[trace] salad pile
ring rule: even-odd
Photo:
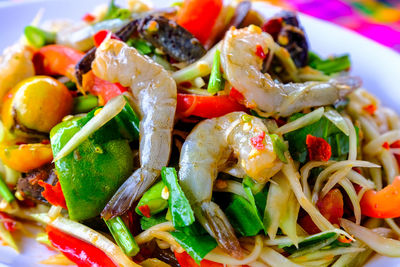
[[[0,60],[1,133],[0,140],[0,240],[19,252],[18,235],[27,235],[32,224],[41,226],[35,240],[55,251],[54,255],[41,263],[86,266],[171,266],[191,267],[244,266],[362,266],[374,252],[391,257],[400,257],[399,225],[400,209],[400,119],[394,111],[381,105],[377,99],[361,87],[361,79],[350,75],[350,55],[333,56],[325,59],[310,51],[305,31],[295,12],[283,11],[270,18],[262,16],[262,9],[270,7],[247,1],[185,0],[168,7],[153,7],[139,0],[129,0],[125,8],[112,1],[107,5],[98,7],[78,21],[54,21],[41,23],[39,18],[25,28],[20,41],[5,50]]]

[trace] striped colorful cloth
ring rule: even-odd
[[[400,52],[400,0],[313,0],[282,0],[277,3],[285,5],[306,14],[344,26],[395,50]],[[278,2],[271,0],[275,4]]]

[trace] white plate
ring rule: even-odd
[[[359,76],[363,79],[365,87],[379,97],[384,104],[393,108],[400,113],[400,55],[393,51],[377,43],[348,30],[306,15],[301,15],[301,22],[305,29],[311,45],[312,50],[324,56],[339,54],[350,53],[352,64],[352,73]],[[25,3],[13,4],[0,2],[0,50],[16,41],[22,33],[24,26],[28,25],[41,6],[45,8],[44,19],[64,18],[79,19],[87,12],[91,11],[96,4],[107,2],[106,0],[55,0],[51,1],[32,1]],[[23,254],[18,255],[11,248],[0,247],[0,266],[22,266],[26,267],[39,266],[38,262],[53,254],[47,248],[28,239],[24,239],[24,243],[21,249]],[[366,266],[370,267],[385,266],[400,266],[400,259],[375,256]],[[273,8],[266,8],[265,13],[271,15],[275,12]],[[166,4],[173,1],[154,0],[153,2]],[[257,2],[257,6],[263,5]]]

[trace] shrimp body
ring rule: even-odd
[[[0,99],[2,99],[6,93],[16,85],[16,84],[25,79],[35,75],[35,71],[34,66],[32,61],[33,55],[33,50],[18,43],[6,49],[5,50],[3,55],[0,59]]]
[[[265,54],[271,49],[273,51],[276,46],[271,36],[255,26],[238,29],[230,29],[223,40],[221,51],[221,60],[224,71],[228,80],[234,88],[243,94],[247,104],[271,115],[287,116],[306,108],[332,104],[349,93],[360,85],[359,79],[352,77],[342,77],[325,82],[316,82],[294,83],[283,84],[273,80],[269,74],[261,72],[263,62],[263,58],[256,52],[262,49]]]
[[[260,182],[265,182],[281,169],[282,163],[277,157],[273,149],[273,145],[267,129],[260,119],[249,115],[243,112],[233,112],[221,117],[205,120],[198,124],[187,137],[182,147],[179,165],[180,165],[179,177],[181,185],[192,206],[198,219],[212,236],[214,236],[220,245],[233,255],[240,256],[240,247],[232,228],[221,209],[216,204],[211,202],[213,184],[219,172],[227,168],[228,159],[233,155],[238,159],[237,167],[242,168],[245,174]],[[255,147],[253,140],[261,137],[261,147]]]
[[[141,118],[140,125],[140,143],[139,148],[140,168],[135,171],[120,188],[102,212],[102,216],[107,219],[124,213],[132,204],[136,200],[147,190],[160,174],[161,168],[167,165],[170,156],[172,132],[176,106],[176,99],[177,91],[175,82],[166,70],[161,66],[157,64],[147,57],[141,55],[136,49],[129,47],[124,43],[117,40],[110,39],[103,42],[96,52],[96,56],[92,66],[95,75],[110,82],[118,82],[122,85],[130,88],[133,95],[133,100]]]

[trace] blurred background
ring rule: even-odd
[[[340,25],[357,32],[384,45],[393,49],[400,53],[400,0],[264,0],[273,4],[300,11],[300,12]],[[37,1],[35,0],[0,0],[0,7],[2,2],[10,2]],[[99,0],[99,2],[104,2],[104,0]]]

